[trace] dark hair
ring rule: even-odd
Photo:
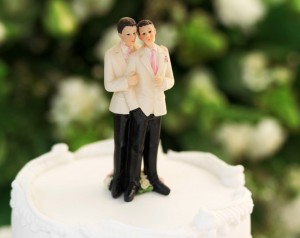
[[[119,33],[121,34],[123,30],[126,26],[136,26],[136,24],[135,20],[129,17],[124,17],[120,19],[117,25],[118,34]]]
[[[139,29],[141,27],[152,24],[154,26],[153,22],[150,20],[140,20],[137,25],[137,30],[138,34],[140,34]]]

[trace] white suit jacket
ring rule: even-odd
[[[124,77],[125,72],[127,65],[122,52],[121,46],[121,42],[106,51],[104,61],[104,86],[106,90],[113,93],[113,95],[110,103],[109,110],[114,113],[121,114],[129,114],[129,108],[127,100],[131,100],[131,97],[126,97],[129,88],[128,85],[128,81],[126,77]],[[134,51],[139,47],[134,46]]]
[[[133,90],[131,87],[129,90],[129,104],[130,110],[140,107],[146,116],[148,116],[153,113],[156,116],[161,116],[167,113],[166,107],[165,96],[164,91],[165,91],[173,87],[174,83],[174,78],[170,59],[168,49],[163,46],[157,46],[157,54],[158,71],[156,75],[162,77],[163,81],[162,85],[158,87],[154,85],[154,80],[155,76],[151,67],[150,58],[146,51],[144,47],[142,47],[130,56],[126,72],[126,76],[129,77],[131,74],[136,73],[138,77],[138,83]]]

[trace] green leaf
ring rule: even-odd
[[[139,188],[138,192],[137,193],[137,194],[141,194],[153,191],[153,186],[151,185],[149,186],[145,189]]]
[[[273,88],[257,96],[256,102],[260,108],[266,112],[274,115],[275,116],[288,127],[291,129],[299,129],[300,125],[300,119],[299,110],[295,96],[291,88],[287,86],[282,86],[280,87]]]
[[[300,31],[295,29],[298,29],[300,24],[300,13],[295,11],[294,7],[292,7],[287,4],[281,4],[271,9],[265,19],[258,25],[256,38],[260,43],[264,43],[264,42],[268,45],[281,45],[291,48],[289,49],[300,50],[300,44],[299,46],[300,38]]]
[[[190,18],[180,29],[179,35],[180,37],[178,50],[177,55],[179,63],[186,66],[198,64],[207,60],[214,59],[225,53],[227,46],[227,41],[224,35],[222,34],[213,27],[211,20],[207,15],[202,12],[194,12]]]
[[[54,36],[59,37],[70,36],[74,34],[76,32],[77,28],[77,21],[74,14],[73,14],[68,3],[62,0],[50,0],[48,3],[44,20],[44,24],[49,33]]]

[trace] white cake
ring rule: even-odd
[[[112,171],[113,159],[113,140],[107,140],[85,146],[75,152],[70,152],[65,144],[56,144],[51,151],[31,161],[21,170],[12,184],[11,204],[12,208],[12,228],[13,238],[159,238],[251,238],[250,220],[253,204],[250,191],[244,186],[245,180],[242,166],[231,166],[225,163],[210,153],[192,152],[171,152],[167,154],[159,153],[158,166],[159,174],[171,189],[170,196],[163,196],[154,192],[137,195],[131,203],[124,202],[123,196],[114,200],[103,181],[108,173]]]

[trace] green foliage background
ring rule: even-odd
[[[115,26],[120,17],[129,16],[137,20],[145,18],[151,19],[157,27],[166,26],[165,34],[157,35],[163,45],[173,44],[170,52],[176,84],[167,94],[168,114],[163,118],[162,139],[164,149],[210,151],[231,164],[243,164],[246,169],[247,187],[252,191],[255,206],[252,216],[252,233],[254,238],[300,237],[300,232],[282,222],[282,208],[299,199],[300,183],[299,151],[300,145],[299,79],[300,45],[300,0],[267,0],[259,1],[265,9],[263,16],[250,27],[245,29],[238,24],[227,24],[218,14],[217,1],[201,0],[121,0],[81,0],[0,0],[0,225],[10,224],[9,194],[11,182],[23,165],[31,159],[50,150],[51,146],[58,142],[65,142],[74,150],[85,144],[106,138],[112,137],[112,115],[108,110],[100,111],[88,119],[83,113],[79,118],[73,118],[65,124],[53,119],[54,100],[63,82],[67,82],[70,77],[77,77],[89,84],[96,83],[102,91],[102,99],[98,103],[107,107],[111,94],[104,91],[103,82],[103,61],[97,48],[108,34],[107,30]],[[235,154],[226,149],[226,143],[217,136],[224,125],[246,125],[252,129],[266,118],[271,118],[277,122],[284,134],[282,141],[274,150],[261,156],[253,155],[253,149]],[[259,58],[254,58],[254,66],[263,58],[261,65],[249,73],[245,65],[246,57],[258,53]],[[272,141],[274,135],[264,130],[262,143]],[[244,78],[250,76],[258,82],[246,84]],[[233,132],[226,140],[238,140]],[[264,87],[259,86],[267,77],[268,81]]]

